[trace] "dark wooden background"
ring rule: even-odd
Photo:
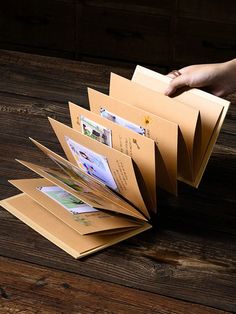
[[[140,63],[160,66],[164,71],[193,63],[220,62],[235,57],[236,51],[236,2],[232,0],[121,0],[31,0],[9,0],[1,2],[0,15],[0,48],[10,49],[54,56],[65,57],[80,60],[87,60],[105,63],[113,63],[124,62],[128,64]]]
[[[219,313],[236,311],[236,219],[235,196],[235,106],[231,106],[213,154],[198,190],[181,185],[178,197],[164,197],[158,199],[159,209],[153,229],[82,260],[75,260],[28,227],[3,209],[0,210],[0,313],[63,313]],[[47,115],[69,124],[68,99],[87,108],[86,86],[106,92],[111,71],[130,78],[132,70],[124,68],[46,57],[0,50],[0,197],[5,198],[19,192],[7,183],[8,179],[34,177],[33,173],[16,162],[14,158],[45,163],[45,157],[30,143],[28,136],[33,137],[60,153],[59,146],[47,120]],[[236,104],[236,97],[231,97]]]
[[[15,158],[44,163],[45,159],[27,138],[31,136],[60,153],[60,149],[47,120],[47,115],[69,124],[68,100],[88,108],[87,86],[106,92],[111,70],[130,79],[135,64],[140,63],[163,72],[192,63],[223,61],[235,57],[236,47],[236,2],[232,0],[218,1],[176,0],[172,1],[110,0],[52,0],[48,1],[30,0],[8,0],[0,4],[0,48],[9,50],[0,50],[0,199],[19,193],[16,189],[8,184],[7,180],[14,178],[31,178],[34,174],[15,162]],[[236,107],[232,104],[199,188],[196,190],[181,184],[178,197],[164,196],[158,198],[159,209],[153,229],[82,260],[75,260],[0,207],[0,313],[133,313],[192,313],[236,313],[236,245],[235,158],[236,151],[235,136]],[[236,94],[228,98],[236,105]]]

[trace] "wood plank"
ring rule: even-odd
[[[83,103],[87,94],[87,86],[101,90],[107,90],[111,71],[129,78],[134,70],[110,66],[105,66],[101,64],[95,64],[42,56],[34,56],[29,54],[5,51],[0,49],[0,69],[1,75],[0,88],[1,92],[28,96],[51,101],[55,101],[66,104],[69,100],[74,102]]]
[[[71,57],[75,51],[75,35],[76,29],[75,24],[76,18],[75,5],[74,1],[55,0],[50,2],[41,2],[37,0],[24,0],[20,1],[10,0],[3,3],[2,4],[0,15],[0,38],[1,44],[11,43],[16,45],[28,47],[32,51],[37,48],[46,49],[53,52],[58,51],[58,52],[63,51],[71,52]]]
[[[83,276],[72,274],[65,271],[54,270],[5,258],[0,258],[0,275],[1,279],[0,294],[0,311],[7,313],[17,313],[22,311],[25,313],[107,313],[153,313],[166,314],[170,313],[177,314],[183,313],[202,314],[224,314],[226,312],[199,305],[181,301],[155,294],[141,291],[125,287],[115,284],[108,283],[95,279],[92,280]]]
[[[137,12],[134,10],[125,9],[123,4],[123,10],[118,9],[117,4],[115,9],[107,6],[96,4],[90,2],[81,6],[79,9],[80,14],[79,18],[83,32],[78,33],[79,39],[79,53],[82,55],[93,56],[99,58],[119,60],[125,60],[131,62],[142,62],[148,64],[156,64],[164,66],[170,64],[172,43],[170,40],[171,16],[171,9],[168,15],[160,14],[146,13],[144,8]],[[101,21],[94,27],[97,20]],[[172,9],[174,9],[175,4],[172,4]],[[156,9],[152,5],[152,10]],[[158,6],[162,4],[159,1]]]

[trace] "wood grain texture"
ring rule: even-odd
[[[122,313],[153,313],[166,314],[170,313],[177,314],[183,313],[202,314],[224,314],[226,312],[199,305],[173,299],[147,292],[140,291],[135,289],[124,287],[95,279],[91,279],[84,276],[72,274],[68,272],[56,270],[20,262],[6,258],[0,258],[0,275],[1,279],[0,294],[0,311],[7,313],[17,313],[23,311],[23,313],[59,313]],[[40,303],[40,309],[37,307]]]
[[[181,184],[178,198],[165,195],[159,195],[159,211],[154,223],[154,229],[79,261],[75,260],[15,218],[3,209],[0,209],[0,256],[5,257],[1,259],[0,282],[0,308],[4,306],[10,314],[11,303],[23,311],[23,306],[32,310],[35,301],[45,305],[45,313],[56,313],[57,298],[62,294],[69,309],[82,313],[99,312],[104,299],[112,299],[111,303],[104,301],[106,313],[144,312],[173,313],[218,313],[217,310],[236,312],[236,261],[235,163],[235,128],[236,106],[231,107],[198,191]],[[67,101],[71,100],[87,107],[86,85],[106,92],[111,70],[129,78],[132,70],[116,67],[99,65],[5,51],[0,51],[0,146],[0,197],[5,198],[18,192],[7,183],[7,179],[34,177],[33,173],[14,161],[15,157],[47,164],[46,158],[28,141],[28,136],[34,137],[57,152],[61,151],[47,121],[48,115],[69,124]],[[49,284],[33,291],[28,301],[26,292],[36,285],[37,280],[45,277]],[[75,293],[86,297],[81,311],[78,300],[74,300]],[[89,300],[88,294],[90,287],[96,297],[94,302]],[[74,289],[64,289],[59,282],[67,282]],[[13,301],[7,298],[7,294],[20,295]],[[20,279],[19,284],[13,284],[16,274]],[[20,282],[24,283],[25,290],[21,288]],[[141,308],[142,294],[145,301]],[[82,282],[81,286],[77,286],[77,280]],[[58,296],[53,294],[53,290],[58,291]],[[61,313],[66,312],[61,304]],[[31,272],[33,281],[29,280]],[[9,271],[6,270],[9,262]],[[233,95],[232,102],[236,99]]]
[[[210,0],[206,1],[188,0],[160,0],[156,1],[150,0],[143,1],[139,0],[52,0],[48,1],[30,0],[9,0],[2,2],[0,14],[0,48],[7,49],[84,60],[92,59],[105,63],[113,62],[115,64],[118,60],[127,64],[136,62],[162,66],[165,70],[181,67],[190,63],[209,62],[218,62],[234,58],[236,45],[235,38],[235,0],[218,1]]]

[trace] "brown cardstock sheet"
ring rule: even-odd
[[[72,123],[72,127],[76,130],[82,132],[81,116],[85,117],[107,129],[111,131],[112,147],[131,157],[137,165],[142,175],[150,196],[153,202],[153,209],[156,209],[157,205],[156,198],[156,188],[157,184],[156,180],[157,176],[156,169],[156,146],[154,141],[133,131],[114,123],[111,121],[106,119],[91,111],[89,111],[73,103],[69,102],[70,114]]]
[[[175,123],[179,126],[180,131],[179,146],[178,162],[179,170],[179,176],[193,181],[194,175],[194,164],[193,160],[194,156],[194,141],[200,136],[199,111],[183,103],[168,97],[163,94],[136,83],[113,73],[111,73],[110,88],[110,96],[159,116]]]
[[[82,213],[77,215],[75,215],[67,210],[60,204],[43,193],[37,188],[42,187],[50,187],[54,185],[46,179],[42,178],[37,179],[26,179],[10,180],[9,182],[26,194],[39,204],[45,208],[66,224],[81,234],[81,235],[104,231],[108,230],[126,228],[133,228],[138,226],[138,222],[122,215],[117,215],[116,213],[106,212],[99,210],[95,212]],[[139,226],[141,223],[139,221]]]
[[[140,227],[134,230],[123,232],[119,234],[109,235],[100,235],[96,234],[88,235],[81,235],[73,229],[71,228],[46,209],[33,200],[28,196],[23,193],[18,195],[17,195],[1,201],[0,205],[26,224],[49,240],[75,258],[80,258],[110,246],[151,228],[151,226],[147,223]]]
[[[107,159],[109,167],[118,187],[119,193],[121,195],[128,200],[142,212],[146,216],[144,217],[150,218],[149,212],[152,209],[147,207],[143,197],[149,198],[144,186],[141,192],[138,181],[137,174],[135,171],[134,165],[131,157],[124,154],[97,141],[57,121],[53,119],[49,118],[50,123],[69,161],[73,164],[78,165],[76,160],[71,151],[66,141],[66,137],[98,154],[102,155]]]
[[[200,159],[195,161],[198,166],[197,170],[195,174],[195,178],[193,185],[197,187],[199,184],[209,159],[218,136],[230,104],[231,102],[198,89],[194,88],[184,92],[174,97],[173,99],[186,104],[200,111],[200,116],[201,138],[199,142],[200,147],[197,151],[201,152],[196,158]],[[167,88],[171,79],[168,77],[161,74],[145,68],[141,66],[137,66],[134,73],[132,80],[133,81],[163,94]]]
[[[146,136],[152,139],[156,144],[158,152],[157,153],[157,173],[158,177],[157,182],[160,187],[175,195],[177,192],[177,163],[178,141],[178,126],[174,123],[131,105],[120,101],[97,91],[89,88],[88,91],[90,107],[91,111],[99,115],[100,114],[101,107],[121,117],[142,127],[146,130]]]
[[[143,220],[148,220],[132,206],[105,187],[95,183],[91,180],[86,181],[80,180],[80,178],[70,175],[68,175],[59,168],[60,171],[50,168],[42,167],[38,165],[24,161],[17,160],[20,163],[51,182],[56,185],[60,187],[69,193],[85,202],[87,204],[98,209],[102,209],[127,215]],[[44,151],[48,150],[48,156],[52,155],[52,152],[42,145],[34,141],[37,146]],[[65,183],[65,179],[70,181],[71,184]],[[79,185],[79,189],[77,188]]]

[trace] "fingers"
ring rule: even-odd
[[[173,78],[165,92],[165,95],[170,96],[171,96],[179,89],[183,87],[185,87],[189,85],[187,81],[187,79],[185,75],[180,75],[178,76]],[[172,77],[168,75],[170,74],[167,75],[170,77]]]
[[[172,70],[171,72],[167,74],[167,76],[173,79],[181,75],[181,72],[178,70]]]

